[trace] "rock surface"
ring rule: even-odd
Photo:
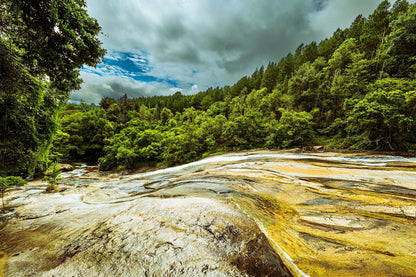
[[[42,276],[161,276],[205,276],[206,274],[214,276],[246,276],[251,273],[264,272],[263,276],[278,276],[285,272],[279,258],[270,246],[266,238],[245,215],[211,199],[197,198],[147,199],[141,201],[125,203],[116,207],[101,205],[93,213],[93,220],[89,209],[73,207],[56,215],[56,211],[50,211],[34,226],[25,226],[24,229],[31,228],[31,237],[21,240],[19,233],[6,239],[19,241],[9,259],[8,275],[13,276],[27,276],[35,273]],[[55,216],[54,222],[49,222],[48,216]],[[279,264],[282,268],[279,272]]]
[[[58,164],[59,171],[60,169],[61,171],[62,172],[66,172],[74,170],[74,166],[70,164]]]
[[[32,182],[27,186],[9,191],[5,198],[8,207],[7,222],[0,225],[0,270],[7,253],[6,276],[282,276],[415,276],[416,238],[416,159],[409,158],[322,153],[306,154],[258,151],[217,156],[182,166],[132,175],[100,174],[90,168],[78,168],[64,175],[60,193],[50,194],[43,192],[46,185],[39,182]]]

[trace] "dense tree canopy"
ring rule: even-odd
[[[99,62],[105,53],[97,36],[101,29],[96,20],[88,16],[85,8],[87,4],[82,0],[41,0],[37,1],[25,0],[5,0],[0,5],[0,111],[0,127],[1,131],[0,142],[0,175],[14,174],[27,172],[31,172],[41,163],[47,159],[47,155],[51,140],[57,128],[57,120],[58,112],[67,101],[71,90],[78,89],[81,82],[79,75],[79,68],[86,64],[93,66]]]

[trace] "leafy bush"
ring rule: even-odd
[[[3,210],[5,206],[4,201],[4,194],[7,188],[14,186],[22,186],[26,184],[26,182],[23,178],[14,176],[10,176],[6,177],[0,177],[0,189],[2,196],[2,200]]]
[[[402,81],[391,79],[387,79],[382,81],[378,81],[373,87],[374,90],[367,94],[362,100],[355,104],[347,120],[348,124],[347,131],[350,137],[353,148],[360,149],[397,150],[406,150],[409,142],[414,142],[414,136],[416,124],[415,104],[416,100],[416,85],[414,82]],[[403,91],[406,89],[410,91]]]
[[[60,176],[61,172],[61,171],[57,163],[52,163],[45,173],[44,178],[48,183],[46,190],[48,192],[52,192],[57,190],[57,186],[58,180],[62,177]]]
[[[314,133],[312,126],[312,121],[313,117],[310,113],[304,112],[284,111],[282,108],[281,111],[282,115],[279,121],[271,124],[271,133],[267,139],[267,146],[270,148],[284,148],[304,144],[313,137]]]

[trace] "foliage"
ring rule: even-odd
[[[414,46],[416,45],[416,5],[412,5],[407,11],[398,15],[396,20],[391,23],[392,32],[387,37],[386,42],[383,48],[385,56],[385,69],[392,77],[415,77],[416,69],[416,50]]]
[[[54,136],[54,145],[51,152],[58,158],[69,158],[76,159],[81,157],[85,160],[89,160],[96,161],[102,154],[105,139],[113,136],[115,127],[113,123],[107,119],[106,111],[100,108],[89,108],[85,111],[77,110],[66,110],[60,122],[61,127],[59,132]]]
[[[46,171],[44,175],[44,179],[47,180],[47,186],[46,190],[47,192],[51,192],[56,191],[57,187],[58,181],[61,177],[60,178],[61,171],[57,163],[55,162],[56,163],[52,163]]]
[[[285,148],[287,147],[306,144],[313,136],[314,132],[312,128],[312,122],[313,116],[306,112],[301,112],[285,111],[282,109],[281,111],[282,115],[279,121],[272,122],[271,127],[271,132],[267,140],[267,146],[270,148]]]
[[[105,53],[97,36],[101,29],[96,20],[88,16],[85,1],[75,0],[41,0],[37,1],[23,0],[21,1],[2,1],[0,8],[0,76],[0,127],[1,131],[0,142],[0,174],[7,175],[22,173],[33,173],[36,168],[47,163],[47,158],[53,136],[57,129],[57,115],[68,99],[71,90],[78,89],[81,82],[79,75],[79,68],[86,64],[93,66],[99,62]]]
[[[13,176],[9,176],[7,177],[0,177],[0,189],[2,196],[2,203],[3,209],[5,208],[4,199],[4,194],[7,188],[9,188],[13,186],[22,186],[26,184],[26,181],[20,177]]]
[[[353,147],[358,148],[384,150],[406,150],[408,142],[414,142],[413,136],[416,130],[416,117],[414,105],[416,98],[416,83],[402,80],[385,79],[377,82],[373,87],[371,91],[362,100],[355,104],[347,120],[348,124],[347,130],[352,139],[356,141]]]

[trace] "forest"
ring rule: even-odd
[[[193,95],[183,95],[179,92],[172,95],[130,99],[126,95],[118,99],[104,97],[98,105],[84,103],[59,105],[53,103],[56,99],[41,101],[42,105],[57,105],[52,112],[43,112],[42,116],[49,120],[47,135],[36,139],[31,151],[34,164],[17,163],[13,166],[4,166],[7,159],[22,159],[27,161],[27,154],[12,158],[6,149],[20,153],[22,144],[32,141],[33,133],[15,144],[3,138],[0,160],[3,164],[2,175],[9,175],[41,167],[55,161],[86,161],[98,163],[100,170],[124,169],[133,168],[146,164],[168,166],[192,161],[213,153],[258,148],[276,149],[312,145],[325,145],[334,149],[370,150],[414,152],[416,147],[416,4],[410,4],[405,0],[397,0],[393,5],[384,0],[368,18],[358,15],[349,28],[336,30],[331,37],[317,43],[301,44],[296,50],[277,62],[271,61],[268,65],[257,68],[251,75],[243,77],[232,86],[211,88]],[[104,53],[96,44],[95,55],[89,62],[95,64]],[[10,119],[2,115],[2,128],[9,124]],[[8,98],[1,97],[2,107]],[[23,119],[17,119],[22,124],[29,124]]]

